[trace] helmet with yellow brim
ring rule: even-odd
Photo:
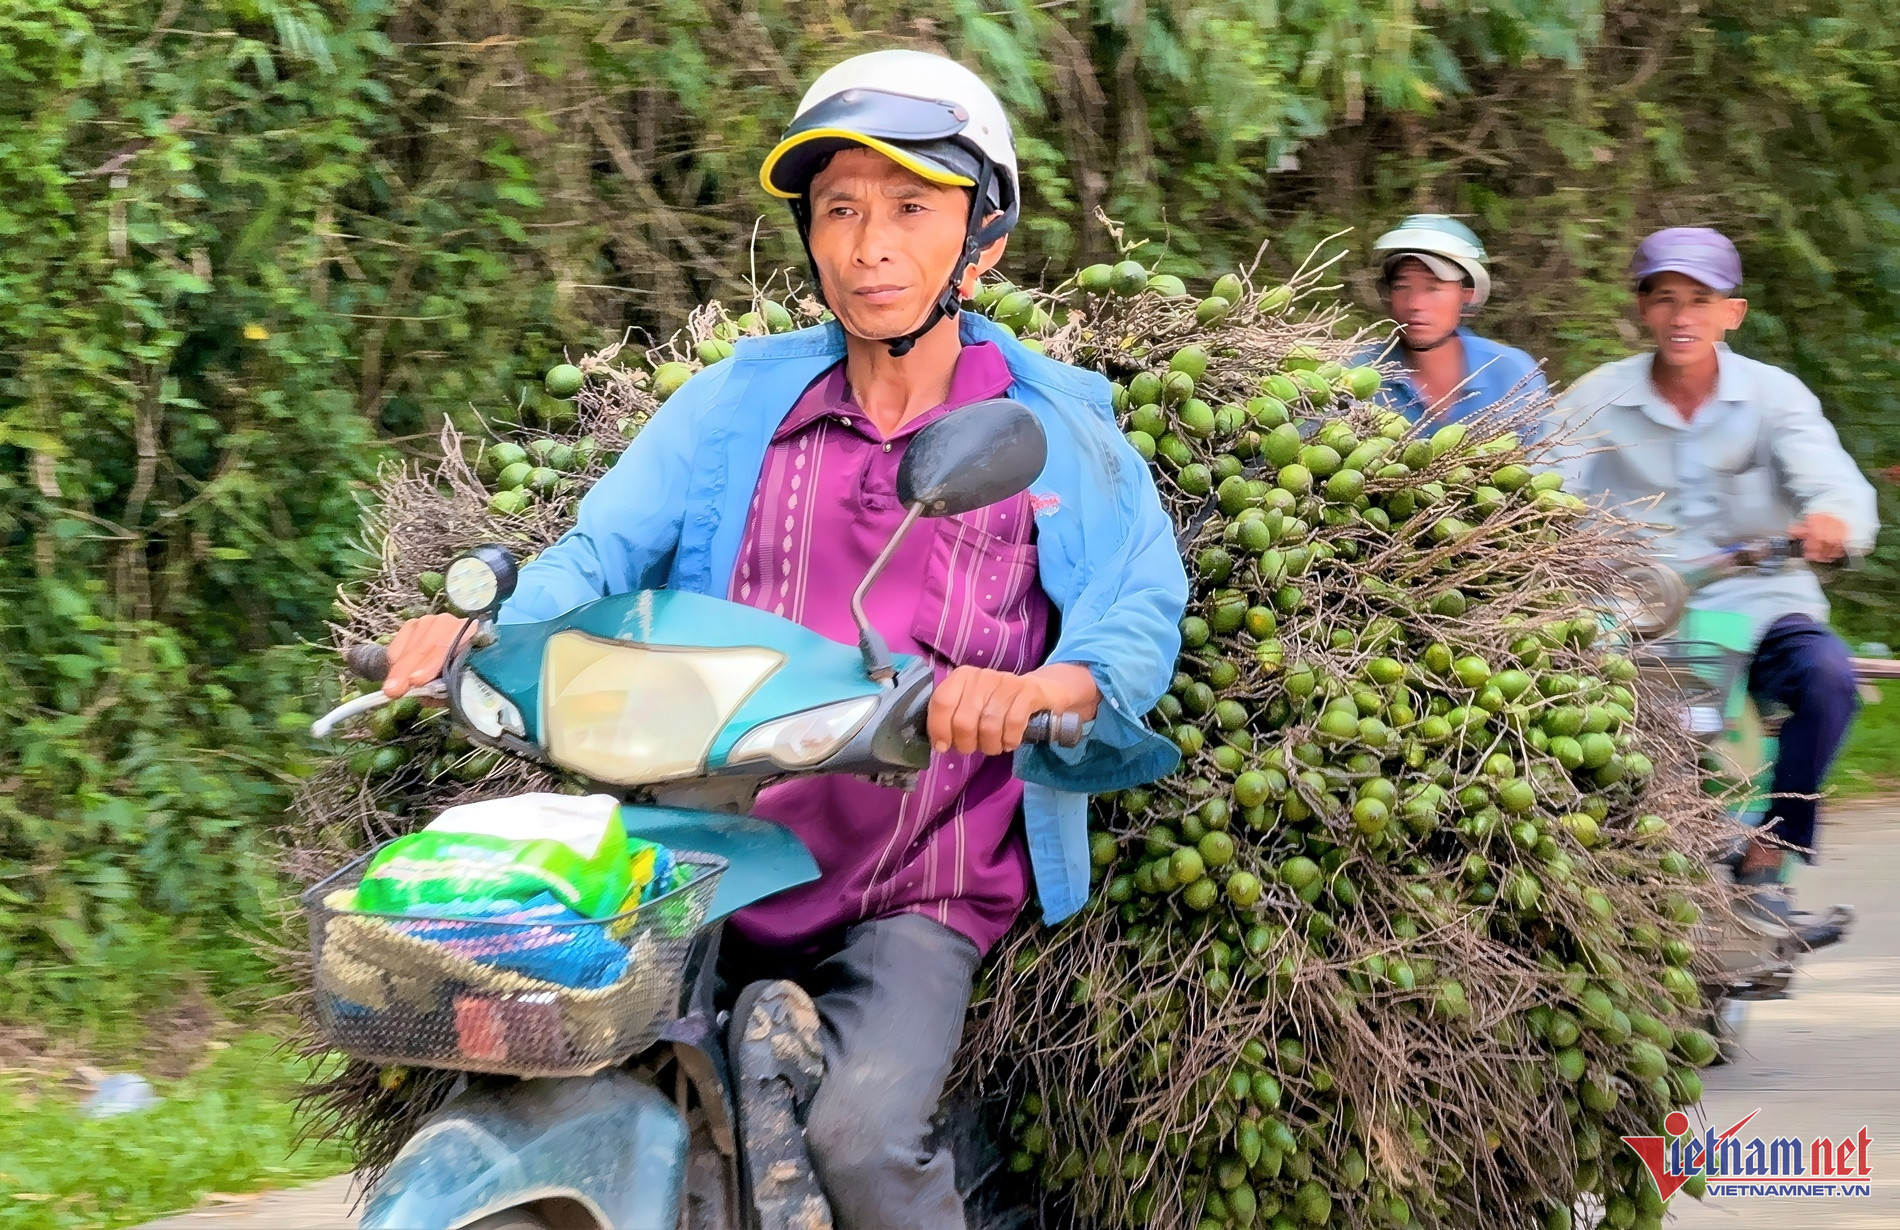
[[[944,57],[914,50],[888,50],[853,57],[822,74],[806,93],[783,136],[764,161],[759,176],[766,191],[789,202],[809,255],[810,210],[807,194],[813,177],[840,149],[870,148],[929,182],[971,190],[970,213],[962,255],[930,315],[921,327],[891,342],[892,354],[906,354],[918,337],[961,308],[957,289],[964,272],[986,248],[1010,232],[1019,217],[1018,169],[1010,124],[996,95],[968,68]]]

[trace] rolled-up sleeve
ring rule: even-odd
[[[1092,525],[1082,537],[1086,552],[1079,571],[1085,579],[1078,593],[1063,605],[1062,631],[1047,661],[1087,665],[1102,694],[1102,703],[1083,743],[1072,750],[1050,746],[1024,747],[1017,756],[1017,774],[1028,781],[1091,794],[1121,789],[1162,776],[1179,764],[1179,750],[1147,728],[1145,716],[1168,686],[1180,648],[1180,623],[1188,596],[1188,583],[1171,520],[1163,508],[1145,463],[1117,433],[1103,432],[1102,447],[1115,451],[1115,489],[1081,505],[1114,510],[1116,525]]]
[[[1781,482],[1802,515],[1827,514],[1838,518],[1847,525],[1849,549],[1859,554],[1871,549],[1878,531],[1877,494],[1841,441],[1813,393],[1791,377],[1779,401],[1770,447]]]
[[[1097,615],[1071,629],[1066,627],[1049,661],[1090,664],[1111,713],[1129,722],[1134,729],[1116,732],[1113,722],[1101,735],[1124,745],[1146,730],[1142,718],[1167,688],[1180,647],[1180,624],[1188,593],[1187,579],[1170,521],[1150,481],[1138,485],[1127,534],[1106,558],[1087,560],[1089,579],[1074,607]]]

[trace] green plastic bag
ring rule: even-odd
[[[629,845],[617,800],[608,795],[574,796],[532,793],[449,808],[422,830],[388,844],[373,857],[356,890],[357,909],[370,912],[441,915],[484,915],[546,895],[584,916],[603,919],[620,909],[634,885]]]

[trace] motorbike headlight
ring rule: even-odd
[[[544,650],[542,689],[542,742],[550,761],[604,783],[638,786],[698,774],[712,745],[743,700],[784,661],[782,653],[761,647],[706,649],[649,646],[598,638],[570,629],[550,637]]]
[[[1647,563],[1625,570],[1621,576],[1625,590],[1616,603],[1632,635],[1642,641],[1665,635],[1681,622],[1689,597],[1689,589],[1680,574],[1665,565]]]
[[[517,707],[506,697],[471,670],[462,670],[457,699],[462,716],[478,733],[490,738],[497,738],[504,732],[525,737],[525,726]]]
[[[877,707],[878,697],[867,696],[806,711],[756,727],[740,739],[728,756],[729,765],[766,758],[787,769],[805,768],[823,761],[852,738]]]

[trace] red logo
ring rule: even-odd
[[[1665,1202],[1691,1180],[1704,1179],[1711,1194],[1738,1196],[1864,1197],[1872,1194],[1865,1180],[1871,1175],[1871,1142],[1867,1128],[1836,1141],[1823,1137],[1810,1142],[1800,1137],[1764,1137],[1757,1134],[1743,1141],[1737,1134],[1760,1113],[1759,1108],[1722,1132],[1709,1128],[1699,1135],[1690,1133],[1689,1117],[1679,1110],[1664,1118],[1665,1136],[1622,1136],[1643,1162]]]
[[[1029,501],[1034,514],[1039,516],[1051,514],[1059,509],[1060,505],[1059,497],[1055,494],[1043,495],[1030,494]]]

